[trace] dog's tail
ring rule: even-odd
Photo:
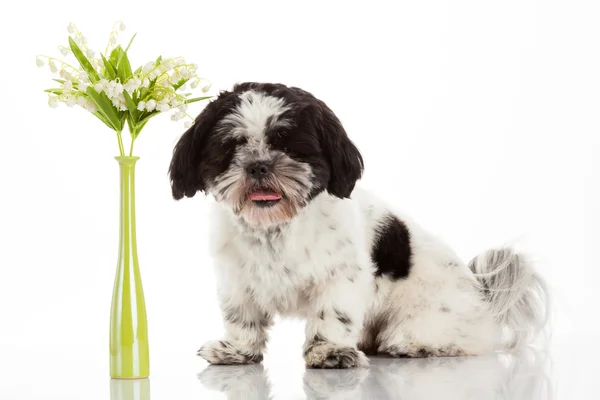
[[[469,263],[469,267],[477,278],[481,290],[489,304],[494,317],[503,330],[503,345],[510,349],[522,346],[532,342],[547,324],[549,316],[549,305],[547,288],[543,279],[537,274],[529,261],[526,257],[507,248],[489,250],[477,256]]]

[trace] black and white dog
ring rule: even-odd
[[[267,343],[267,332],[276,314],[306,318],[305,362],[308,367],[343,368],[369,365],[364,353],[414,357],[475,355],[523,344],[539,331],[546,321],[546,292],[544,284],[524,257],[508,249],[490,250],[465,265],[448,246],[355,185],[363,170],[363,159],[333,112],[325,104],[304,90],[279,84],[243,83],[221,94],[205,108],[176,145],[169,171],[174,199],[193,196],[199,191],[212,194],[216,200],[212,244],[219,284],[218,291],[226,332],[224,339],[205,343],[197,354],[214,364],[239,364],[260,362]]]

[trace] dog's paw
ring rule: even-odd
[[[440,357],[449,357],[464,356],[467,354],[458,347],[450,346],[440,347],[418,346],[413,346],[409,347],[401,345],[390,345],[379,351],[379,354],[397,358],[417,358]]]
[[[220,340],[222,341],[210,341],[206,343],[198,350],[197,355],[203,358],[211,364],[229,365],[248,364],[259,363],[263,359],[262,354],[253,354],[252,352],[239,349],[232,343],[228,341]]]
[[[307,368],[342,368],[365,367],[369,365],[368,359],[363,352],[353,347],[345,346],[341,346],[327,342],[317,342],[307,347],[304,356]]]

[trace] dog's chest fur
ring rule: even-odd
[[[319,292],[321,286],[333,279],[353,279],[361,273],[371,274],[372,268],[362,226],[362,217],[357,205],[350,200],[342,200],[321,194],[295,218],[290,223],[264,230],[251,227],[225,209],[220,209],[216,214],[216,224],[217,232],[213,242],[214,255],[217,260],[217,273],[226,275],[228,282],[251,296],[255,302],[267,311],[285,314],[304,314],[304,309]]]

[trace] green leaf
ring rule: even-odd
[[[122,122],[120,119],[118,111],[114,107],[106,95],[97,93],[92,87],[88,87],[87,94],[93,99],[97,106],[100,113],[107,118],[106,119],[107,123],[111,125],[112,129],[118,131],[122,131]]]
[[[69,44],[72,51],[77,60],[88,76],[91,82],[95,82],[99,80],[98,74],[92,65],[80,49],[73,39],[69,36]]]
[[[142,126],[142,127],[153,117],[161,113],[158,111],[152,111],[138,122],[137,127]],[[138,128],[138,132],[140,129],[142,128]]]
[[[132,99],[127,91],[123,91],[123,92],[130,115],[133,120],[134,121],[130,121],[135,125],[139,117],[139,112],[135,103]]]
[[[173,85],[173,89],[176,91],[177,90],[186,83],[190,79],[180,79],[177,83]]]
[[[126,48],[125,47],[125,51],[126,53],[129,49],[135,37],[136,37],[137,33],[135,33],[130,40]]]
[[[213,97],[214,96],[205,96],[203,97],[198,97],[190,99],[186,99],[185,103],[186,102],[188,104],[203,100],[209,99]]]
[[[110,125],[107,121],[104,115],[101,113],[97,111],[93,113],[97,118],[101,120],[104,124],[112,130],[115,130],[115,128]]]
[[[110,57],[110,61],[115,67],[117,76],[120,78],[122,85],[132,76],[132,72],[130,64],[126,52],[120,47],[122,46],[117,46],[112,52]]]
[[[49,93],[50,93],[58,95],[61,95],[63,91],[63,89],[58,88],[55,88],[51,89],[47,89],[43,91]]]
[[[64,84],[65,82],[65,80],[59,79],[52,79],[55,81],[61,84]]]
[[[102,59],[105,67],[106,76],[109,80],[113,80],[116,79],[117,75],[114,65],[109,61],[101,54]]]

